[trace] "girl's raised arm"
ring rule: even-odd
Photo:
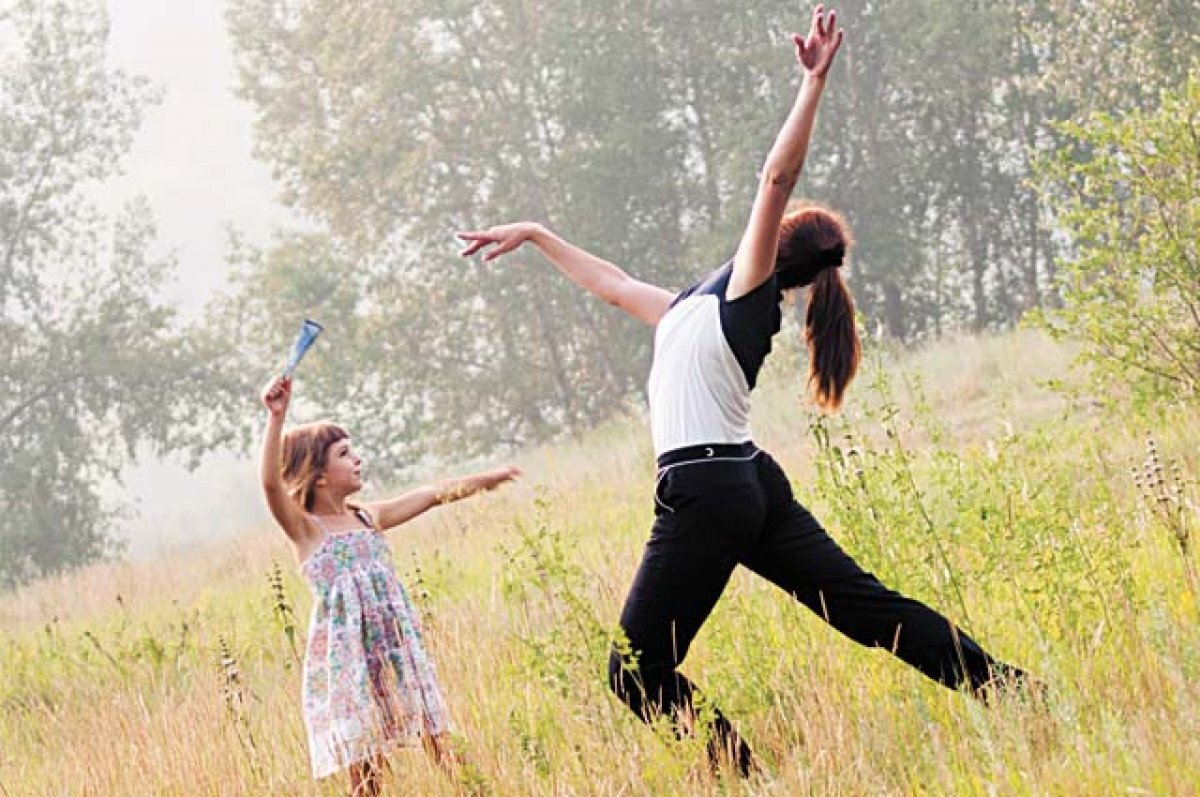
[[[653,327],[669,309],[673,294],[662,288],[634,279],[617,266],[570,243],[540,224],[522,222],[497,226],[481,231],[459,233],[459,237],[469,244],[461,255],[470,256],[491,245],[496,245],[484,254],[484,260],[489,261],[518,248],[526,241],[532,241],[542,254],[566,276],[582,288]]]
[[[836,12],[831,10],[826,18],[823,4],[813,10],[811,27],[807,39],[793,33],[797,59],[804,71],[803,82],[795,102],[765,162],[749,220],[735,256],[733,272],[727,288],[727,300],[733,300],[750,292],[767,280],[774,271],[779,241],[779,228],[789,200],[799,177],[807,152],[826,75],[843,38],[843,31],[836,29]]]
[[[388,500],[363,504],[362,508],[372,516],[380,529],[387,529],[404,523],[434,507],[462,499],[483,491],[491,490],[519,476],[521,471],[512,465],[458,478],[448,479],[420,487]]]
[[[265,498],[272,515],[288,537],[295,542],[303,538],[305,529],[302,511],[287,493],[280,472],[282,430],[291,395],[292,381],[290,377],[281,376],[272,380],[263,390],[261,399],[268,412],[268,419],[263,438],[260,462],[260,479]]]

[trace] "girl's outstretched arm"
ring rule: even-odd
[[[268,412],[268,418],[263,438],[260,462],[260,478],[263,491],[269,508],[276,521],[291,540],[297,542],[304,536],[305,528],[302,512],[287,493],[280,474],[280,466],[282,430],[291,395],[292,381],[290,377],[281,376],[272,380],[263,390],[261,399]]]
[[[602,259],[566,241],[542,225],[528,222],[522,222],[493,227],[483,231],[458,233],[460,238],[469,244],[461,255],[470,256],[492,245],[496,245],[484,254],[484,260],[489,261],[518,248],[526,241],[532,241],[544,256],[566,276],[582,288],[651,326],[656,325],[669,308],[674,295],[667,290],[636,280],[612,263]]]
[[[380,529],[387,529],[404,523],[434,507],[462,499],[483,491],[491,490],[519,476],[521,471],[512,465],[458,478],[447,479],[420,487],[388,500],[363,504],[362,508],[372,516]]]
[[[821,4],[814,9],[810,31],[805,39],[793,33],[797,59],[804,71],[803,82],[793,106],[766,160],[749,220],[735,256],[733,272],[727,288],[727,299],[732,300],[749,293],[768,279],[774,270],[779,242],[779,227],[804,163],[827,73],[843,37],[843,31],[836,29],[836,12],[831,10],[827,17]]]

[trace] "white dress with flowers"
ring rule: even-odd
[[[397,747],[419,745],[423,734],[438,735],[450,729],[447,711],[430,661],[422,644],[419,615],[396,576],[387,540],[361,511],[364,528],[328,534],[300,568],[314,595],[303,673],[302,701],[309,742],[313,774],[319,778]]]

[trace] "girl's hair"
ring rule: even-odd
[[[776,262],[777,283],[781,289],[810,286],[805,323],[805,340],[810,353],[809,380],[817,404],[825,410],[835,410],[840,407],[846,389],[856,373],[861,355],[861,346],[855,322],[855,304],[839,270],[854,242],[845,219],[835,212],[816,204],[804,203],[788,213],[781,223],[780,239]]]
[[[280,464],[281,476],[289,496],[303,507],[305,511],[312,511],[315,496],[316,482],[325,470],[328,452],[333,444],[350,436],[342,427],[330,422],[315,422],[298,426],[288,431],[283,437]]]

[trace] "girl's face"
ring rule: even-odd
[[[349,438],[337,441],[331,445],[327,454],[326,465],[321,477],[326,488],[331,492],[346,496],[354,493],[362,488],[361,468],[362,464],[361,458],[352,448]]]

